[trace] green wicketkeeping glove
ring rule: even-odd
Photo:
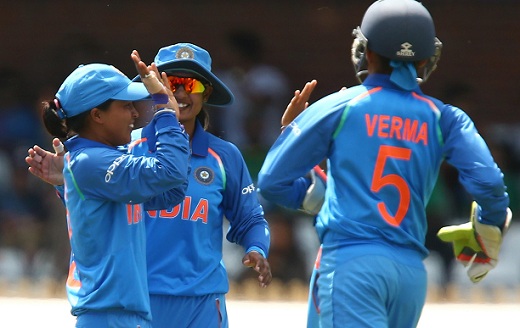
[[[447,226],[440,229],[437,235],[443,241],[452,243],[455,256],[458,261],[468,268],[467,273],[472,282],[476,283],[482,280],[487,274],[491,270],[497,265],[498,258],[503,236],[507,230],[511,220],[512,214],[509,208],[507,210],[507,216],[502,230],[496,226],[483,224],[478,221],[480,211],[477,203],[473,201],[471,212],[470,221],[464,224],[458,225]]]

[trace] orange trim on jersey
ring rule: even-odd
[[[138,139],[131,142],[128,147],[128,148],[129,153],[132,149],[133,148],[138,145],[147,141],[147,138],[145,137]]]
[[[349,101],[348,102],[341,116],[340,122],[337,127],[332,136],[333,139],[336,139],[338,135],[342,129],[351,106],[362,99],[370,95],[383,89],[382,87],[376,87],[360,94]]]
[[[218,161],[219,165],[223,167],[223,165],[222,161],[220,157],[215,151],[210,148],[208,148],[208,153],[209,153]]]
[[[413,97],[414,97],[427,103],[431,109],[431,110],[435,112],[439,112],[439,110],[435,104],[434,103],[434,102],[429,99],[425,97],[421,96],[418,94],[414,92],[412,92]]]
[[[355,102],[360,100],[365,97],[370,95],[383,89],[383,87],[379,86],[380,87],[375,87],[367,91],[360,94],[352,99],[351,102]]]
[[[220,157],[215,151],[208,147],[208,153],[214,157],[217,161],[218,162],[222,177],[223,183],[223,187],[225,190],[226,186],[226,180],[227,178],[225,173],[225,169],[222,161]]]
[[[76,270],[76,263],[73,261],[72,261],[69,267],[69,271],[67,279],[67,286],[75,288],[80,288],[82,284],[80,283],[82,282],[74,278],[74,273]]]
[[[319,248],[315,262],[315,269],[319,269],[320,268],[322,252],[322,246],[319,247]]]

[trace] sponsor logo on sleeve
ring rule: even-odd
[[[253,193],[255,191],[255,187],[253,183],[247,186],[242,189],[242,194],[244,195]]]
[[[105,178],[105,182],[108,183],[113,175],[115,170],[126,157],[128,157],[127,153],[117,158],[108,168],[106,172]]]

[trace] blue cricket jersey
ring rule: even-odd
[[[258,185],[260,192],[266,199],[290,208],[300,208],[310,180],[303,176],[327,157],[327,186],[324,205],[317,217],[316,228],[321,241],[330,230],[338,238],[331,243],[352,244],[372,242],[389,245],[397,245],[418,251],[424,258],[428,252],[424,245],[427,226],[425,208],[437,179],[441,163],[444,159],[458,170],[460,182],[482,207],[482,223],[503,225],[509,200],[503,180],[503,174],[495,163],[488,148],[469,117],[460,109],[423,94],[419,87],[410,92],[400,89],[390,82],[388,75],[372,74],[362,84],[330,95],[311,105],[286,128],[269,151],[259,175]]]
[[[151,317],[146,272],[146,236],[143,213],[147,208],[161,208],[184,197],[184,190],[169,191],[182,185],[187,178],[189,151],[188,137],[182,132],[176,119],[172,114],[166,113],[156,118],[156,124],[158,145],[155,157],[138,157],[127,153],[126,149],[117,148],[79,137],[74,137],[65,142],[68,151],[65,155],[64,180],[64,196],[67,213],[68,230],[71,246],[71,262],[66,286],[72,314],[77,315],[90,311],[122,310],[136,312],[150,321]]]
[[[227,273],[222,260],[223,228],[224,217],[229,221],[230,226],[226,236],[228,241],[242,245],[246,251],[257,250],[267,258],[270,239],[269,230],[251,178],[242,156],[236,146],[209,133],[197,122],[191,144],[190,172],[185,200],[180,204],[161,210],[145,212],[145,222],[147,233],[147,256],[149,289],[151,294],[183,296],[196,296],[217,293],[227,293],[229,288]],[[155,155],[149,151],[145,129],[134,131],[131,153]]]

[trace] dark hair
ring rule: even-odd
[[[390,58],[383,56],[374,52],[379,58],[380,66],[380,73],[390,74],[393,70],[393,69],[390,64],[391,60]]]
[[[63,120],[58,115],[58,110],[57,105],[58,101],[51,100],[42,102],[42,117],[44,125],[49,134],[62,140],[65,140],[73,135],[81,132],[85,127],[86,119],[90,112],[91,111],[86,111],[78,115]],[[103,111],[106,111],[114,100],[110,99],[95,107]]]
[[[204,130],[207,130],[209,128],[210,122],[209,115],[204,106],[197,116],[197,119],[201,124],[203,126]]]

